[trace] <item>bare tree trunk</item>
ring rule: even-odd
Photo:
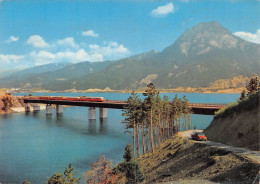
[[[178,116],[176,116],[176,129],[178,133],[178,127],[179,129],[178,122]]]
[[[163,120],[162,123],[162,139],[163,143],[165,139],[164,127],[165,129],[165,120]]]
[[[140,154],[139,143],[139,125],[137,121],[136,127],[136,131],[137,143],[137,155],[139,158]]]
[[[159,114],[159,123],[158,121],[159,130],[158,141],[160,145],[161,142],[161,121],[160,117],[161,119],[161,114]]]
[[[149,135],[147,130],[146,139],[146,153],[149,152],[149,141],[148,137]]]
[[[143,150],[143,154],[145,154],[145,143],[144,130],[144,123],[142,122],[141,132],[142,134],[142,138]]]
[[[167,126],[167,140],[170,136],[170,132],[169,130],[170,126],[170,123],[168,117],[167,118],[166,122]]]
[[[150,120],[150,141],[152,152],[153,153],[154,153],[154,149],[153,134],[153,122],[152,113],[152,109],[151,107],[150,117],[151,115]]]
[[[134,124],[133,137],[133,155],[135,159],[135,121],[134,119]]]

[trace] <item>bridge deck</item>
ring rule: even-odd
[[[127,102],[126,101],[110,100],[106,100],[102,102],[82,101],[75,101],[57,100],[53,100],[33,99],[23,99],[24,101],[24,103],[33,103],[52,104],[63,105],[78,106],[93,107],[104,108],[123,109],[124,109],[127,104]],[[226,107],[226,104],[215,104],[195,103],[190,103],[190,109],[191,107],[193,113],[196,114],[214,115],[215,112],[222,108]]]

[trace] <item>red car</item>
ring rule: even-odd
[[[207,137],[202,133],[200,132],[195,132],[195,133],[191,135],[192,139],[199,141],[207,141]]]

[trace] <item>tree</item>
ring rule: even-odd
[[[77,173],[74,171],[74,169],[70,163],[68,167],[68,168],[65,169],[64,173],[65,179],[65,183],[70,184],[78,184],[80,182],[80,178],[77,178],[75,177]]]
[[[51,184],[79,184],[80,180],[80,178],[75,178],[76,173],[73,168],[71,164],[69,164],[68,168],[66,168],[64,172],[64,177],[62,173],[58,172],[59,173],[54,173],[52,177],[48,178],[48,182],[46,183]]]
[[[133,158],[133,154],[132,149],[130,144],[127,144],[126,148],[125,146],[125,152],[123,156],[123,157],[127,163],[128,162],[131,161]]]
[[[259,89],[259,82],[258,77],[254,77],[256,78],[251,78],[248,85],[247,84],[246,88],[248,92],[248,94],[251,94],[255,92]]]
[[[128,144],[125,149],[125,153],[123,156],[123,157],[125,160],[124,162],[120,163],[114,168],[113,173],[116,174],[122,173],[125,174],[127,180],[126,183],[129,184],[134,184],[139,183],[144,181],[144,175],[139,165],[136,161],[132,159],[131,155],[131,146],[132,145]]]
[[[48,178],[48,182],[46,183],[51,184],[64,184],[65,183],[65,179],[62,174],[62,173],[57,172],[59,173],[54,173],[52,177]]]
[[[246,95],[246,91],[244,90],[243,90],[239,99],[240,100],[241,100],[245,99]]]
[[[151,84],[148,84],[145,90],[144,96],[147,96],[144,101],[145,105],[146,105],[146,109],[149,109],[150,113],[150,142],[152,151],[154,154],[154,149],[153,132],[153,111],[155,107],[155,96],[158,95],[159,92],[156,89],[154,85],[155,84],[149,83]]]
[[[105,157],[106,156],[102,156],[97,159],[97,162],[96,162],[92,164],[92,169],[88,171],[85,175],[85,179],[87,180],[87,184],[115,184],[117,180],[117,176],[113,173],[112,164],[112,163],[107,161]]]
[[[13,106],[13,101],[12,97],[10,93],[4,93],[6,94],[2,97],[3,104],[2,111],[3,109],[6,113],[10,108],[11,107]]]

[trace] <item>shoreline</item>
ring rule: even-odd
[[[179,87],[181,88],[167,89],[159,89],[157,90],[161,93],[194,93],[213,94],[239,94],[245,89],[244,87],[231,89],[213,88],[191,88],[189,87],[185,88]],[[117,90],[103,89],[105,90],[99,89],[77,90],[76,89],[66,90],[57,91],[43,90],[36,90],[32,89],[30,90],[22,90],[16,91],[6,90],[9,91],[11,93],[132,93],[133,91],[136,93],[143,93],[145,92],[144,89],[130,90]]]

